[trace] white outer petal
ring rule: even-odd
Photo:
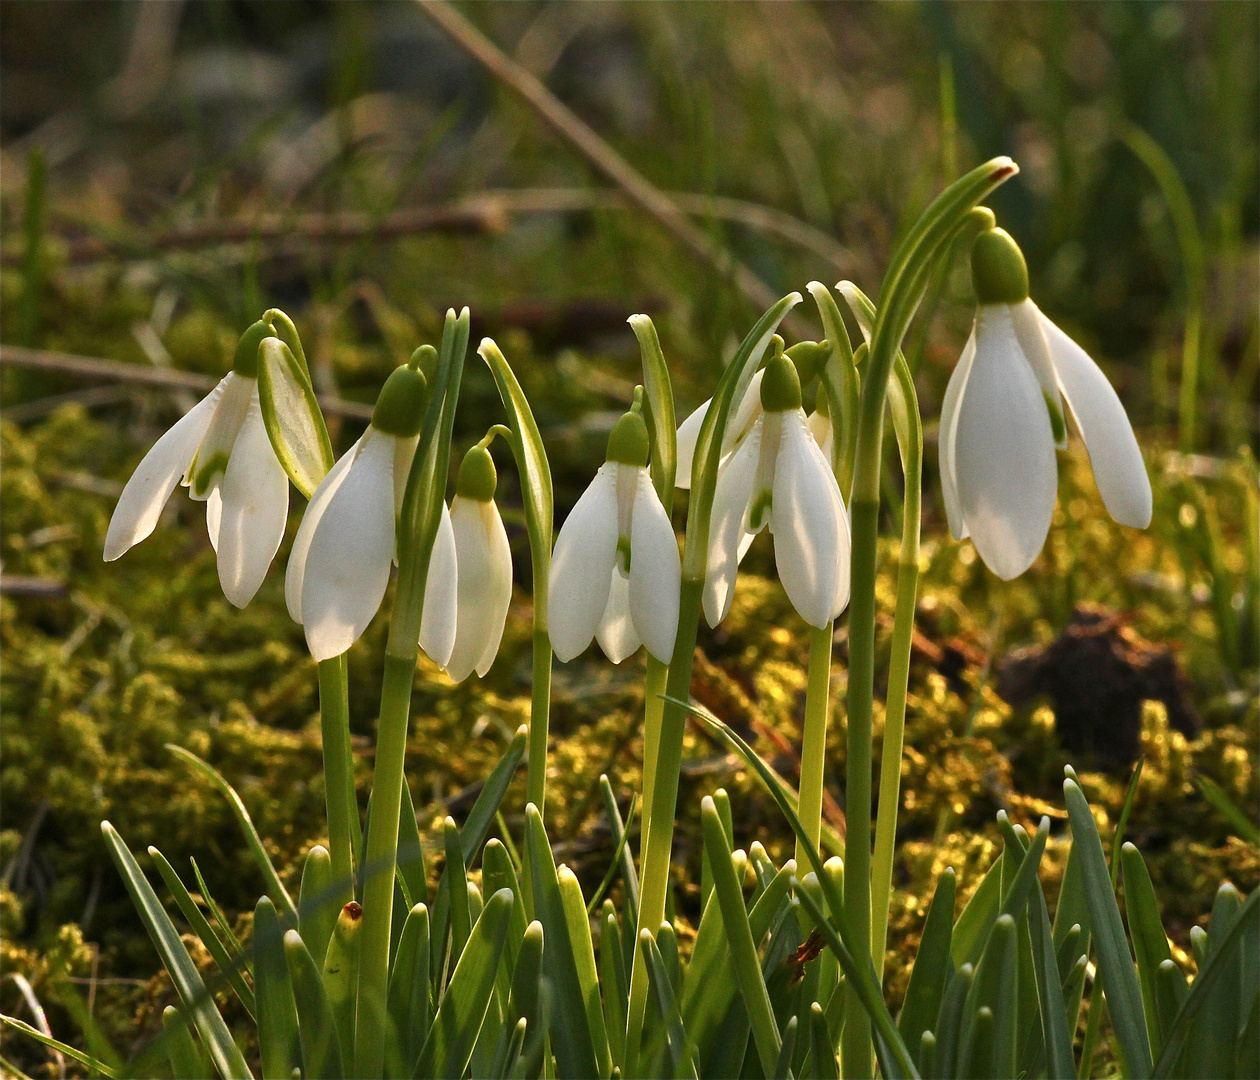
[[[630,581],[615,568],[611,575],[607,602],[595,634],[600,647],[610,661],[616,665],[639,649],[641,641],[631,613],[630,598]]]
[[[1042,322],[1043,316],[1029,298],[1009,306],[1012,321],[1018,341],[1040,385],[1048,407],[1057,410],[1061,421],[1063,413],[1059,382],[1056,377],[1055,368],[1046,336],[1043,331]],[[1066,424],[1062,424],[1063,437],[1056,444],[1059,449],[1066,448]]]
[[[635,629],[652,656],[663,663],[668,663],[672,655],[678,622],[681,564],[677,540],[671,522],[651,482],[649,471],[643,467],[639,472],[632,522],[629,586],[629,606]]]
[[[310,651],[317,661],[341,654],[355,642],[376,614],[388,585],[394,542],[393,484],[394,438],[369,427],[338,488],[332,493],[314,529],[306,557],[302,586],[302,618]]]
[[[716,627],[725,617],[731,607],[736,581],[738,564],[748,546],[742,526],[757,473],[763,424],[757,423],[740,446],[719,471],[710,521],[709,549],[702,602],[706,620],[711,627]]]
[[[606,462],[599,470],[561,527],[553,552],[549,585],[549,631],[554,653],[562,663],[571,660],[589,645],[602,618],[607,604],[618,539],[617,486],[617,463]]]
[[[970,534],[959,503],[956,474],[955,450],[958,408],[964,395],[975,354],[976,343],[975,324],[948,382],[941,408],[938,441],[939,467],[943,499],[950,533],[957,540],[963,540]]]
[[[190,489],[190,497],[198,501],[205,500],[216,479],[220,484],[238,434],[248,414],[251,401],[257,396],[257,380],[230,372],[221,382],[222,394],[209,425],[184,478]],[[213,461],[216,456],[221,456],[223,461],[213,474],[202,478],[202,483],[198,485],[193,474],[203,466]]]
[[[847,531],[844,525],[839,491],[832,471],[810,433],[802,410],[782,413],[780,445],[775,468],[771,522],[778,573],[787,595],[798,613],[809,624],[822,629],[834,617],[841,588],[838,577],[842,563],[841,545]]]
[[[306,563],[312,537],[331,499],[344,480],[367,435],[365,434],[352,448],[337,461],[312,494],[294,540],[287,565],[285,586],[286,604],[291,618],[300,625],[302,621],[302,592]]]
[[[1049,346],[1060,388],[1075,418],[1088,451],[1099,491],[1108,510],[1116,522],[1136,528],[1147,528],[1152,518],[1152,491],[1138,443],[1118,395],[1098,366],[1075,341],[1038,311],[1043,330]]]
[[[760,389],[765,369],[759,369],[752,377],[742,399],[732,415],[728,415],[727,429],[723,441],[722,456],[726,456],[741,442],[761,414]],[[696,446],[701,426],[711,403],[710,398],[690,414],[680,425],[677,435],[676,487],[683,489],[690,488]]]
[[[423,651],[441,667],[445,668],[450,661],[457,633],[458,591],[458,561],[453,529],[449,509],[443,501],[439,525],[435,537],[427,574],[418,643]]]
[[[263,420],[258,394],[256,389],[246,417],[238,433],[221,487],[222,505],[217,552],[219,579],[226,597],[237,607],[245,607],[257,592],[282,541],[287,521],[288,505],[288,478],[275,454]]]
[[[457,558],[458,590],[455,642],[445,671],[454,682],[462,682],[475,670],[483,676],[493,662],[501,639],[512,592],[512,568],[509,543],[496,504],[491,500],[485,502],[456,495],[451,505],[450,514]]]
[[[207,533],[213,549],[217,553],[222,520],[222,498],[221,485],[216,482],[208,494],[206,501],[206,513]]]
[[[104,561],[113,561],[151,534],[170,495],[187,469],[205,435],[223,392],[226,377],[204,398],[161,436],[141,461],[123,489],[110,521],[104,547]]]
[[[1031,565],[1043,547],[1053,513],[1057,490],[1057,465],[1050,421],[1040,385],[1020,348],[1007,305],[986,305],[977,312],[975,354],[955,422],[954,457],[960,507],[978,552],[993,572],[1006,581],[1019,575]]]

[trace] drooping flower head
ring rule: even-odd
[[[1056,447],[1066,446],[1065,400],[1083,437],[1102,499],[1113,518],[1122,524],[1144,529],[1151,521],[1152,494],[1138,444],[1119,398],[1095,362],[1029,300],[1027,270],[1021,250],[1003,229],[982,231],[973,245],[971,262],[978,307],[972,332],[948,384],[942,407],[939,438],[942,491],[951,532],[957,540],[970,536],[984,562],[1002,579],[1013,579],[1029,567],[1044,546],[1057,495]]]
[[[800,616],[812,626],[823,628],[848,604],[850,542],[847,516],[834,473],[811,433],[801,403],[801,388],[796,368],[788,357],[780,353],[767,363],[760,389],[761,413],[742,442],[720,468],[715,490],[703,603],[706,620],[715,627],[730,611],[739,563],[756,533],[768,526],[773,536],[776,566],[787,595]]]
[[[455,641],[446,670],[452,681],[461,682],[475,670],[479,676],[484,676],[497,656],[512,595],[512,564],[508,538],[494,498],[498,477],[488,445],[496,432],[492,431],[486,438],[472,447],[466,454],[460,468],[450,512],[457,561],[457,608]]]
[[[258,384],[258,352],[261,342],[274,331],[267,321],[259,320],[242,335],[234,356],[233,369],[211,392],[158,440],[140,463],[123,490],[108,527],[103,558],[111,562],[151,534],[174,488],[182,482],[194,500],[205,502],[208,534],[216,552],[220,582],[227,600],[243,609],[258,591],[284,535],[288,509],[288,480],[269,439],[260,404]]]
[[[655,659],[667,663],[672,654],[678,619],[681,564],[676,536],[647,470],[650,439],[641,411],[642,388],[636,390],[634,407],[619,419],[608,439],[606,460],[563,524],[553,552],[549,589],[550,635],[555,654],[563,663],[580,654],[595,637],[608,658],[618,664],[643,644]]]
[[[419,367],[425,353],[419,348],[410,363],[394,370],[382,389],[367,431],[330,471],[312,495],[293,545],[286,573],[286,602],[291,616],[303,625],[311,655],[318,661],[344,653],[364,631],[380,607],[396,555],[396,524],[421,429],[427,386]],[[457,578],[455,546],[450,514],[444,502],[430,561],[419,639],[422,649],[441,666],[448,663],[454,643]]]

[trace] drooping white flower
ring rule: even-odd
[[[973,246],[972,269],[979,304],[972,332],[948,384],[942,407],[939,442],[942,489],[950,530],[957,540],[970,536],[981,558],[1001,579],[1013,579],[1029,567],[1044,546],[1058,493],[1056,448],[1067,445],[1063,401],[1067,402],[1085,443],[1103,502],[1116,522],[1145,529],[1152,515],[1152,493],[1138,443],[1118,396],[1095,362],[1028,299],[1027,274],[1021,251],[1001,228],[982,233]]]
[[[494,498],[497,480],[494,464],[485,441],[468,450],[459,470],[455,495],[450,511],[457,561],[457,609],[455,642],[445,671],[454,682],[461,682],[475,670],[479,676],[484,676],[497,656],[512,595],[512,564],[508,538]]]
[[[739,404],[728,421],[723,440],[722,455],[724,459],[743,441],[762,412],[760,389],[765,369],[760,369],[753,375]],[[692,412],[679,426],[677,434],[677,449],[676,486],[682,489],[690,489],[694,455],[701,427],[713,400],[709,399]]]
[[[229,602],[243,609],[258,591],[284,535],[288,508],[288,480],[269,439],[261,410],[256,374],[258,345],[272,329],[260,321],[242,336],[232,370],[215,388],[155,443],[126,484],[111,519],[104,547],[104,560],[113,561],[151,534],[174,488],[182,482],[193,499],[206,502],[207,532],[216,551],[220,584]]]
[[[645,422],[637,408],[621,417],[609,437],[607,459],[566,520],[554,545],[549,586],[549,630],[554,653],[563,663],[580,654],[595,637],[608,658],[618,664],[643,644],[654,658],[667,663],[672,655],[678,620],[681,561],[671,522],[651,482],[648,467],[649,441]]]
[[[850,541],[847,516],[834,474],[809,429],[801,404],[800,384],[794,366],[785,356],[770,360],[760,389],[763,411],[737,449],[719,470],[712,509],[708,563],[702,600],[708,624],[716,627],[731,609],[738,566],[754,535],[768,525],[773,536],[776,564],[782,584],[796,611],[812,626],[822,628],[848,604]]]
[[[383,388],[367,431],[330,471],[313,494],[294,541],[286,573],[286,601],[290,615],[304,627],[310,653],[318,661],[342,654],[358,639],[376,613],[384,596],[396,550],[396,522],[417,444],[425,393],[425,382],[419,371],[407,365],[394,370]],[[441,666],[449,661],[455,638],[457,574],[454,534],[449,511],[444,503],[429,565],[419,639],[420,647]]]

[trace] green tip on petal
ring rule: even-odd
[[[1029,293],[1027,268],[1023,254],[1011,236],[1002,228],[993,228],[979,234],[973,243],[971,254],[973,282],[977,299],[980,304],[1017,304],[1028,298]]]
[[[786,355],[776,355],[766,365],[760,392],[763,409],[769,412],[789,411],[800,407],[802,402],[800,379],[794,364]]]
[[[412,437],[418,434],[422,426],[427,394],[427,384],[424,374],[409,365],[395,369],[390,375],[380,393],[372,416],[372,426],[383,433],[399,437]]]
[[[269,322],[260,319],[252,325],[242,334],[236,349],[233,362],[233,371],[243,377],[257,378],[258,370],[258,354],[261,343],[266,338],[274,335],[274,331]]]
[[[606,460],[641,467],[647,464],[650,446],[647,426],[641,412],[632,409],[621,417],[614,426],[608,439]]]
[[[801,385],[808,385],[812,379],[819,375],[827,361],[830,351],[829,343],[825,340],[821,342],[807,341],[800,342],[785,350],[785,355],[795,364]]]
[[[466,453],[459,469],[456,486],[456,492],[458,496],[482,502],[489,502],[493,500],[497,485],[497,473],[491,454],[485,446],[477,444]]]

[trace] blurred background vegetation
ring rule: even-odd
[[[251,608],[238,613],[223,600],[199,510],[178,493],[153,538],[107,569],[99,553],[116,494],[141,455],[195,395],[20,363],[19,347],[217,376],[227,370],[236,335],[270,304],[296,320],[322,392],[369,404],[389,370],[437,332],[446,306],[471,306],[475,336],[494,334],[525,384],[549,447],[561,520],[588,480],[611,422],[630,399],[640,363],[627,315],[651,313],[674,371],[680,416],[699,403],[759,311],[722,272],[632,205],[570,145],[410,2],[5,2],[0,11],[0,315],[3,469],[0,510],[3,761],[0,765],[0,965],[31,980],[61,1038],[91,1017],[124,1048],[149,1029],[172,994],[98,837],[107,816],[135,851],[157,841],[174,864],[194,855],[230,916],[251,911],[259,887],[224,804],[163,748],[173,740],[206,756],[236,785],[289,872],[323,828],[314,668],[283,606],[282,556]],[[935,873],[952,863],[966,891],[996,848],[991,815],[1003,806],[1019,821],[1057,810],[1064,751],[1048,696],[1013,706],[997,694],[1005,664],[1059,638],[1085,601],[1119,614],[1125,656],[1171,655],[1193,724],[1170,732],[1166,704],[1140,703],[1145,771],[1129,831],[1146,855],[1179,946],[1225,875],[1246,892],[1260,879],[1256,853],[1196,783],[1206,776],[1253,820],[1257,811],[1257,293],[1260,288],[1257,3],[1210,3],[619,4],[483,3],[460,9],[776,294],[849,277],[873,295],[899,233],[951,176],[999,152],[1023,167],[991,204],[1027,254],[1036,302],[1092,352],[1119,390],[1147,451],[1157,518],[1147,534],[1121,530],[1103,512],[1079,445],[1065,457],[1057,523],[1042,559],[1020,581],[1002,585],[946,533],[935,480],[934,418],[973,311],[964,259],[936,282],[907,343],[928,427],[925,540],[893,947],[912,946]],[[425,661],[418,670],[409,778],[424,828],[469,808],[479,780],[527,713],[529,559],[510,462],[499,463],[520,585],[500,659],[486,680],[454,688]],[[614,668],[591,656],[557,668],[550,828],[562,858],[594,885],[612,850],[594,783],[606,771],[623,796],[638,786],[641,658]],[[762,537],[729,620],[703,640],[694,693],[792,774],[803,701],[805,636],[777,584]],[[739,842],[786,843],[783,825],[739,766],[697,733],[689,745],[679,839],[679,915],[695,914],[698,797],[723,784],[735,798]],[[353,724],[366,796],[383,639],[382,618],[351,653]],[[501,417],[492,380],[472,358],[456,433],[461,449]],[[1128,768],[1075,755],[1096,806],[1118,813]],[[830,791],[843,806],[844,627],[838,633]],[[32,1073],[54,1069],[44,1052],[6,1038],[4,1054]],[[363,428],[350,416],[330,417],[339,451]],[[0,1006],[19,1011],[14,983],[4,982]],[[896,997],[904,965],[892,962],[887,978]]]

